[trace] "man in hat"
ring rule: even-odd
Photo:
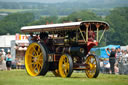
[[[1,49],[2,55],[5,56],[6,54],[4,50],[5,49]]]
[[[30,34],[29,32],[30,35],[28,39],[29,43],[30,44],[34,42],[35,42],[36,39],[35,38],[33,35],[32,31]]]

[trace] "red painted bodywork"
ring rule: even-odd
[[[88,43],[87,41],[87,45],[88,53],[93,46],[98,46],[98,42],[93,42],[89,41]]]

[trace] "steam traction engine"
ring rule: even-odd
[[[70,77],[74,69],[75,70],[85,70],[87,77],[91,78],[95,78],[98,76],[99,72],[99,61],[96,55],[90,54],[89,53],[90,49],[94,46],[97,46],[99,42],[100,42],[103,35],[106,30],[109,29],[109,25],[105,22],[99,21],[85,21],[81,22],[74,22],[58,24],[40,25],[34,26],[30,26],[22,27],[21,30],[22,32],[27,33],[33,32],[41,34],[40,35],[40,41],[30,44],[28,48],[27,49],[25,56],[25,66],[28,74],[32,76],[45,75],[48,71],[52,71],[55,76],[68,77]],[[100,35],[101,37],[98,36]]]

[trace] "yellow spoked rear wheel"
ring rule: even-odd
[[[36,76],[42,74],[42,72],[46,63],[45,64],[46,60],[46,53],[44,49],[41,44],[37,43],[32,43],[32,45],[31,43],[27,49],[25,56],[25,65],[27,73],[32,76]]]
[[[86,58],[85,63],[89,65],[88,66],[87,68],[89,69],[85,70],[85,71],[88,78],[96,78],[99,74],[99,68],[100,70],[99,66],[99,62],[98,58],[94,55],[90,55]]]
[[[71,56],[67,55],[69,54],[65,54],[61,56],[59,62],[59,72],[61,77],[65,78],[66,77],[70,77],[73,71],[73,64]]]

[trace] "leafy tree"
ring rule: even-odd
[[[11,33],[9,34],[14,34],[21,31],[20,30],[21,27],[26,25],[34,20],[34,15],[31,13],[13,13],[15,14],[11,14],[7,16],[0,21],[0,31],[1,29],[0,35],[2,34]]]
[[[127,17],[128,13],[128,7],[123,7],[125,8],[115,8],[115,9],[111,11],[110,16],[109,14],[106,18],[106,21],[108,21],[110,25],[110,30],[106,33],[107,37],[107,44],[112,44],[127,45],[128,43],[128,38],[127,40],[128,33],[128,29],[127,31],[128,27],[128,15]]]
[[[62,22],[63,20],[66,21],[77,21],[79,19],[84,20],[82,21],[87,20],[101,20],[101,18],[99,17],[94,13],[90,11],[84,10],[80,11],[78,11],[74,12],[67,17],[61,19],[60,21]]]
[[[42,17],[38,20],[36,20],[28,24],[29,25],[37,25],[50,24],[57,23],[58,21],[58,17],[56,16],[51,16],[47,17]]]

